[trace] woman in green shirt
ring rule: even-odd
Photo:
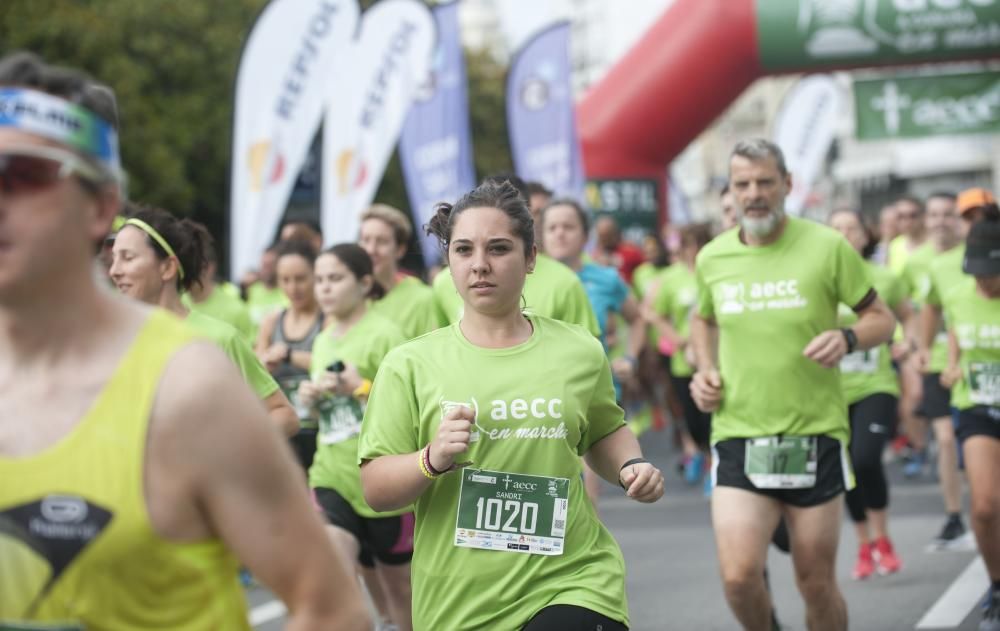
[[[997,483],[1000,478],[1000,218],[982,220],[973,225],[968,236],[962,271],[974,277],[950,292],[944,300],[949,328],[949,365],[942,377],[944,387],[952,387],[952,405],[958,410],[957,429],[971,494],[972,523],[978,546],[991,581],[991,588],[980,629],[1000,629],[1000,487]]]
[[[583,328],[521,311],[521,293],[535,262],[534,228],[529,210],[513,185],[486,182],[452,205],[441,204],[429,227],[444,245],[450,272],[464,305],[461,320],[394,349],[382,363],[369,399],[358,452],[366,501],[377,510],[396,510],[413,504],[416,520],[413,572],[413,617],[415,629],[550,629],[603,627],[606,631],[628,628],[623,559],[617,544],[599,520],[581,485],[581,454],[604,479],[623,486],[631,499],[651,503],[663,495],[661,472],[646,462],[616,403],[609,364],[599,341]]]
[[[399,263],[406,253],[412,231],[411,223],[402,211],[384,204],[374,204],[362,214],[358,244],[368,253],[372,261],[375,279],[385,289],[386,295],[378,301],[372,303],[371,307],[397,324],[408,340],[438,328],[443,324],[432,290],[418,278],[404,273],[399,269]]]
[[[299,385],[299,403],[314,411],[318,424],[315,456],[309,471],[309,480],[316,502],[327,518],[331,539],[349,561],[352,574],[359,565],[376,602],[401,631],[410,630],[410,564],[413,542],[413,516],[409,507],[403,506],[380,514],[371,508],[363,498],[357,461],[358,438],[368,394],[380,362],[389,350],[405,341],[404,335],[395,324],[369,307],[369,300],[381,298],[385,291],[374,278],[371,259],[359,245],[343,243],[326,250],[316,259],[314,281],[316,297],[327,326],[315,339],[312,347],[310,378]]]
[[[852,575],[855,580],[865,579],[877,572],[884,575],[898,571],[902,567],[888,536],[887,512],[889,503],[888,484],[882,462],[882,453],[895,430],[900,392],[898,376],[893,368],[890,347],[883,345],[872,349],[847,354],[840,362],[841,382],[848,409],[851,429],[850,454],[856,478],[856,486],[845,494],[846,504],[858,538],[859,552]],[[902,322],[908,322],[912,315],[905,284],[886,267],[866,261],[877,293]],[[834,210],[829,219],[830,226],[841,233],[865,259],[874,251],[874,238],[857,212],[847,209]],[[841,304],[838,313],[838,326],[847,327],[857,322],[857,317],[848,306]]]
[[[689,346],[690,320],[697,297],[695,266],[697,254],[713,238],[708,224],[690,224],[679,229],[680,246],[675,262],[661,274],[657,291],[651,298],[646,317],[657,329],[661,340],[658,346],[667,368],[673,393],[679,400],[683,414],[683,423],[685,459],[685,480],[690,484],[696,484],[711,463],[710,446],[711,414],[699,410],[690,393],[690,384],[694,369],[693,349]],[[705,476],[704,495],[711,495],[711,476]]]
[[[150,208],[136,208],[129,216],[115,238],[110,276],[119,291],[126,295],[151,305],[156,305],[185,320],[188,325],[220,346],[240,370],[245,380],[267,407],[270,417],[286,436],[293,436],[298,430],[297,415],[287,398],[239,332],[229,324],[190,309],[183,304],[180,295],[199,283],[208,263],[206,248],[211,237],[203,226],[187,219],[179,219],[165,210]]]

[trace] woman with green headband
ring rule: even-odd
[[[227,324],[185,307],[181,301],[181,293],[198,282],[206,262],[204,244],[210,238],[204,227],[189,220],[182,220],[161,209],[142,208],[131,214],[117,234],[113,249],[113,261],[110,271],[111,280],[121,292],[148,304],[157,305],[182,318],[198,332],[216,342],[237,366],[247,383],[264,403],[273,422],[288,437],[298,432],[299,424],[296,412],[276,382],[235,329]]]

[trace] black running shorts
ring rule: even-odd
[[[1000,407],[990,407],[982,405],[959,411],[956,435],[960,444],[972,436],[985,436],[1000,440]]]
[[[368,518],[357,514],[346,499],[334,490],[325,488],[314,488],[313,493],[316,504],[324,514],[328,522],[351,533],[358,541],[362,550],[359,560],[363,565],[370,566],[364,557],[368,554],[381,563],[388,565],[402,565],[410,562],[413,551],[414,518],[413,513],[405,513],[401,515],[383,518]]]
[[[915,411],[918,415],[930,420],[951,416],[950,399],[950,390],[943,387],[940,382],[941,373],[927,373],[922,376],[923,394],[921,401]]]
[[[798,489],[758,489],[745,474],[744,468],[746,439],[732,439],[720,441],[713,446],[713,480],[715,486],[725,486],[738,488],[774,498],[783,503],[799,507],[809,507],[822,504],[844,492],[853,484],[853,477],[850,472],[849,456],[839,441],[821,434],[818,438],[817,449],[817,478],[813,487]]]

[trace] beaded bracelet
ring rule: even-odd
[[[426,467],[430,473],[436,476],[440,476],[451,471],[456,468],[454,465],[442,471],[437,470],[431,463],[430,454],[430,445],[428,444],[424,450],[424,462]]]
[[[439,474],[436,475],[429,470],[428,469],[425,460],[425,455],[428,449],[425,447],[418,456],[418,464],[420,468],[422,474],[427,478],[431,480],[435,480],[441,475]]]

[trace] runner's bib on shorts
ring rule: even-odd
[[[322,444],[329,445],[343,442],[359,434],[363,417],[363,411],[358,401],[352,397],[339,396],[321,398],[316,405],[319,417],[318,441]]]
[[[462,472],[462,480],[456,521],[455,546],[491,550],[551,556],[563,554],[569,501],[569,479],[465,468]]]
[[[856,351],[846,355],[842,359],[840,363],[840,369],[842,373],[856,373],[873,374],[878,370],[879,364],[880,347],[876,347],[863,351]]]
[[[744,472],[757,489],[785,489],[810,488],[815,485],[817,468],[817,436],[771,436],[746,439]]]
[[[968,374],[970,397],[973,403],[992,406],[1000,405],[1000,362],[969,362]]]

